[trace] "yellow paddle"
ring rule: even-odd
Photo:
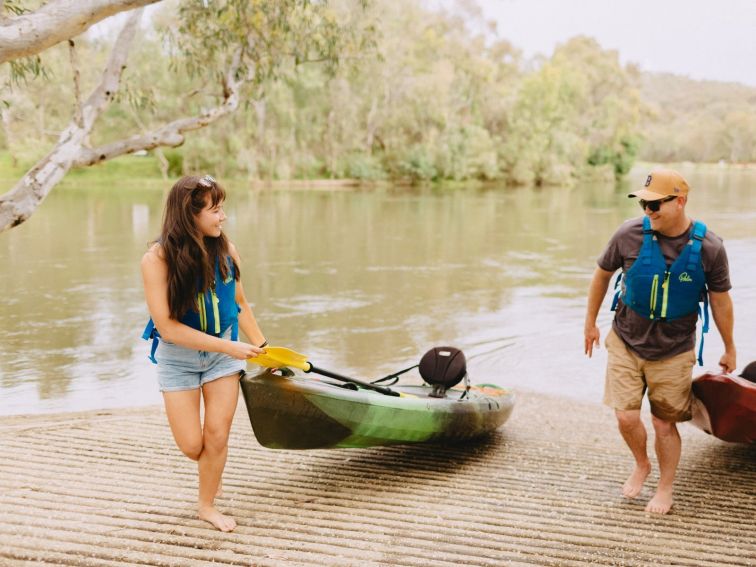
[[[312,372],[338,380],[355,384],[359,386],[392,396],[414,397],[392,390],[387,387],[365,382],[316,367],[308,361],[306,356],[284,347],[266,346],[263,353],[255,357],[249,358],[248,361],[268,368],[295,367],[302,370],[307,373]]]

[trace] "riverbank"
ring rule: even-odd
[[[140,188],[167,189],[177,178],[179,174],[171,173],[166,181],[162,177],[159,163],[154,155],[128,155],[87,168],[72,169],[59,184],[66,189],[79,188],[85,189],[102,188],[112,190],[111,185],[126,180],[137,181]],[[410,179],[396,179],[322,178],[254,179],[237,175],[225,176],[222,171],[213,172],[228,188],[263,189],[297,189],[342,190],[363,187],[407,187],[417,185]],[[633,169],[644,173],[658,166],[670,167],[684,171],[752,171],[756,169],[756,163],[744,162],[683,162],[659,163],[639,160],[634,163]],[[13,162],[8,152],[0,150],[0,181],[11,186],[34,164],[30,161]],[[502,179],[487,180],[470,179],[462,181],[447,180],[423,183],[425,185],[447,189],[478,187],[518,187],[508,184]],[[613,172],[609,166],[589,168],[579,180],[585,183],[595,182],[614,183]],[[633,181],[632,172],[622,179]]]
[[[232,534],[222,534],[194,517],[195,467],[175,449],[161,407],[66,414],[0,418],[0,556],[2,564],[113,565],[131,564],[174,565],[224,564],[233,565],[558,565],[599,564],[752,565],[756,552],[752,526],[756,510],[756,448],[725,444],[687,425],[680,427],[685,443],[672,515],[652,518],[643,511],[658,476],[657,467],[637,501],[624,501],[618,494],[631,463],[607,408],[521,391],[513,417],[490,440],[467,446],[408,446],[372,449],[295,452],[265,450],[256,443],[242,405],[237,412],[220,508],[234,515],[240,525]]]

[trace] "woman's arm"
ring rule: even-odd
[[[260,328],[246,298],[241,280],[236,282],[235,300],[241,309],[239,316],[239,327],[250,342],[254,345],[263,345],[266,341],[265,337]],[[230,243],[230,254],[241,269],[241,263],[239,254],[234,245]]]
[[[244,359],[254,356],[261,351],[257,348],[246,343],[236,342],[215,337],[192,328],[170,317],[170,312],[168,302],[168,270],[166,262],[159,254],[159,246],[155,244],[143,257],[141,263],[141,269],[146,300],[149,312],[160,335],[164,340],[190,349],[224,353],[238,359]]]

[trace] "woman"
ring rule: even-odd
[[[213,504],[219,491],[227,454],[229,433],[238,398],[238,382],[248,358],[257,356],[267,343],[247,302],[240,279],[240,258],[234,246],[223,233],[225,190],[211,177],[183,176],[172,188],[167,198],[160,237],[143,256],[141,265],[146,301],[151,317],[143,338],[153,338],[151,359],[158,364],[158,380],[163,396],[168,419],[176,444],[187,457],[198,462],[199,480],[198,516],[223,531],[232,531],[236,526],[234,519],[219,512]],[[205,403],[204,424],[200,420],[200,392]],[[237,340],[239,328],[252,344]]]

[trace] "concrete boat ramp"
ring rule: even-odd
[[[0,418],[0,565],[252,565],[401,566],[514,565],[756,565],[756,447],[725,444],[685,424],[681,428],[684,447],[673,514],[654,518],[643,512],[659,474],[656,468],[638,501],[624,501],[618,493],[631,467],[630,455],[620,440],[609,409],[521,391],[512,419],[487,441],[461,446],[403,446],[361,450],[271,451],[257,445],[242,405],[237,413],[219,508],[237,518],[239,527],[228,535],[195,518],[196,468],[175,448],[161,407],[68,414]]]

